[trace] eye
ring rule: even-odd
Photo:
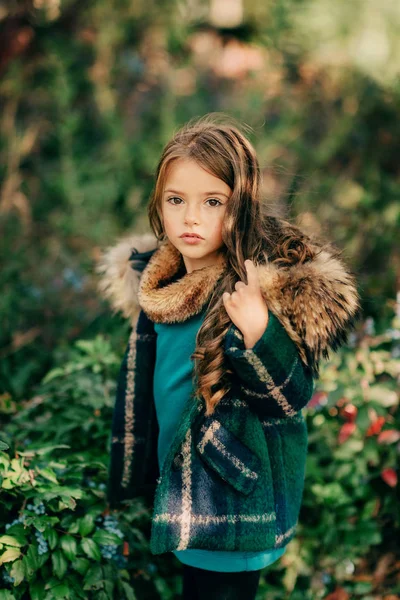
[[[207,202],[209,201],[213,201],[218,202],[219,205],[223,205],[222,202],[221,203],[218,199],[214,198],[211,198],[207,200]],[[212,205],[215,206],[219,206],[217,205]]]
[[[169,202],[171,201],[169,200],[177,200],[175,199],[181,200],[180,198],[176,197],[171,197],[166,200]],[[174,202],[170,203],[173,205],[178,205]]]

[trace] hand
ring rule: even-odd
[[[243,334],[246,348],[252,347],[256,343],[263,333],[267,325],[269,313],[264,299],[262,295],[258,277],[257,268],[251,260],[247,259],[244,263],[247,273],[247,286],[243,281],[238,281],[235,285],[235,291],[231,294],[224,292],[222,297],[225,308],[230,318]]]

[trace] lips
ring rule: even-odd
[[[184,234],[180,236],[181,238],[186,237],[192,238],[203,239],[202,237],[196,234]]]

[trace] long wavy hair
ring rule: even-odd
[[[207,415],[213,414],[216,406],[231,388],[231,372],[224,354],[223,343],[225,335],[232,323],[222,301],[222,296],[225,291],[232,293],[238,280],[247,281],[244,262],[248,257],[256,264],[272,262],[285,266],[306,262],[314,257],[317,241],[313,240],[288,220],[269,214],[267,206],[260,201],[261,172],[255,149],[242,131],[236,120],[222,113],[209,113],[203,117],[192,119],[175,133],[164,149],[156,169],[156,179],[148,207],[148,214],[151,227],[158,240],[162,242],[166,237],[163,225],[161,203],[168,171],[173,161],[182,158],[194,160],[203,168],[226,183],[233,190],[227,206],[222,229],[223,247],[219,250],[225,253],[227,261],[225,273],[218,281],[209,301],[205,317],[197,334],[195,352],[190,356],[195,362],[193,375],[194,391],[193,396],[201,395],[205,402]]]

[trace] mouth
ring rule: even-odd
[[[200,236],[196,234],[184,234],[180,236],[181,238],[198,239],[205,239]]]

